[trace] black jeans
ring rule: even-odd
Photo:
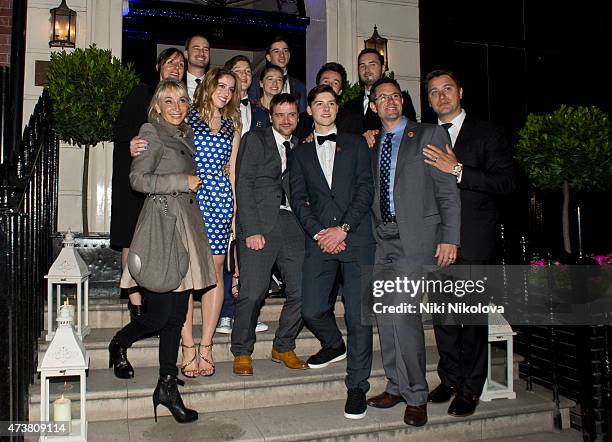
[[[179,292],[160,293],[150,292],[141,287],[141,292],[147,302],[147,310],[145,314],[137,317],[119,331],[115,337],[122,346],[129,347],[135,342],[148,335],[159,332],[159,354],[160,376],[173,375],[178,376],[178,369],[176,364],[181,331],[186,318],[189,295],[189,291]]]

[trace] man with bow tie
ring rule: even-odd
[[[199,35],[195,35],[188,38],[185,45],[184,55],[187,62],[187,70],[185,76],[185,81],[187,86],[189,98],[192,100],[197,87],[203,79],[208,70],[210,62],[210,44],[205,36]]]
[[[338,108],[336,94],[331,86],[323,84],[312,89],[308,95],[308,113],[312,115],[314,123],[313,141],[299,145],[294,151],[289,162],[292,208],[307,235],[302,277],[302,314],[305,323],[321,343],[322,349],[307,360],[309,368],[322,368],[347,358],[347,374],[345,382],[348,391],[344,414],[348,419],[359,419],[365,416],[367,407],[365,395],[368,390],[372,359],[372,329],[366,310],[362,308],[362,294],[368,295],[374,247],[370,213],[373,196],[373,187],[370,151],[361,135],[338,132],[335,123]],[[336,299],[331,295],[338,270],[342,274],[344,282],[343,293],[348,334],[346,347],[333,312]]]
[[[442,127],[410,121],[402,113],[403,99],[399,84],[391,78],[382,78],[372,85],[370,107],[381,119],[382,129],[374,145],[372,167],[374,174],[375,195],[372,209],[376,242],[376,254],[373,281],[387,283],[399,279],[405,281],[419,281],[426,276],[426,267],[447,266],[456,260],[460,233],[460,200],[455,177],[423,162],[422,152],[428,143],[442,145],[449,142],[448,134]],[[389,408],[405,401],[404,423],[413,426],[423,426],[427,421],[428,386],[426,379],[426,358],[423,326],[418,306],[423,293],[419,291],[408,294],[391,286],[380,299],[385,306],[393,307],[409,301],[415,310],[399,314],[375,308],[384,367],[388,381],[384,392],[368,399],[368,405],[378,408]]]
[[[295,98],[291,94],[281,93],[273,97],[270,104],[270,115],[271,127],[248,131],[241,142],[237,160],[236,171],[237,229],[240,283],[231,338],[231,350],[234,356],[233,373],[242,376],[253,375],[252,354],[254,348],[257,319],[262,302],[267,292],[272,268],[275,263],[279,267],[286,285],[286,297],[273,343],[272,360],[292,369],[307,369],[307,364],[295,355],[295,340],[303,324],[301,316],[301,297],[302,265],[304,254],[304,234],[293,212],[294,201],[290,198],[287,163],[298,140],[292,134],[297,125],[299,114]]]

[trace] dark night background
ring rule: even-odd
[[[516,133],[524,123],[528,113],[541,113],[553,111],[561,105],[595,105],[609,113],[610,105],[607,85],[610,77],[605,67],[609,52],[607,43],[608,2],[593,0],[570,2],[513,0],[488,1],[484,0],[459,1],[439,0],[423,0],[419,2],[420,14],[421,72],[423,78],[432,69],[443,68],[455,71],[462,81],[464,90],[463,106],[471,115],[500,124],[505,127],[511,140],[516,142]],[[523,177],[519,193],[504,203],[504,223],[510,230],[509,241],[516,245],[518,232],[531,232],[530,242],[534,251],[549,249],[557,256],[561,250],[561,195],[538,195],[543,204],[543,225],[535,226],[529,215],[528,186]],[[584,249],[586,253],[606,253],[612,251],[612,241],[607,214],[612,195],[608,192],[597,192],[587,195],[574,195],[573,204],[582,204]],[[422,88],[421,97],[423,122],[436,122],[435,116],[427,104],[427,97]]]

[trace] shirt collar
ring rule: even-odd
[[[328,135],[334,133],[337,135],[338,131],[336,126],[334,126],[334,128],[326,134],[322,134],[315,131],[313,131],[314,136],[313,137],[314,141],[315,139],[315,144],[317,144],[316,142],[316,138],[319,134],[321,136]]]
[[[449,122],[453,124],[452,125],[451,128],[455,128],[461,126],[466,116],[466,112],[462,107],[460,114],[459,114]],[[442,125],[443,123],[439,118],[438,121],[438,125]]]
[[[399,133],[403,133],[408,122],[408,118],[404,116],[402,116],[400,120],[400,122],[390,133],[396,134]],[[383,127],[381,135],[381,140],[385,137],[388,132]]]
[[[272,130],[277,146],[278,146],[282,145],[284,141],[290,141],[291,143],[291,136],[288,140],[278,132],[276,130],[273,126],[272,129]]]
[[[187,81],[194,82],[195,82],[196,79],[203,79],[204,77],[205,76],[199,77],[198,77],[194,75],[187,71],[186,75]]]

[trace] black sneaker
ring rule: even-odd
[[[341,347],[337,348],[323,348],[318,352],[314,355],[308,358],[307,363],[310,368],[317,369],[327,367],[331,363],[340,361],[346,358],[346,347],[343,341]]]
[[[350,419],[361,419],[365,417],[367,408],[366,397],[364,392],[359,388],[352,388],[348,390],[347,400],[345,406],[344,417]]]

